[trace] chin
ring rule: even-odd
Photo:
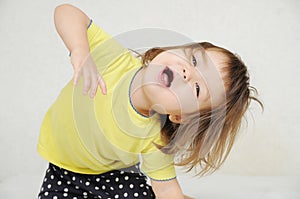
[[[159,104],[156,104],[152,106],[151,109],[152,110],[156,112],[156,113],[163,114],[168,114],[167,111],[163,105]]]

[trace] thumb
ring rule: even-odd
[[[107,94],[107,90],[105,82],[101,76],[102,75],[99,75],[98,80],[98,82],[102,92],[102,94],[106,95]]]

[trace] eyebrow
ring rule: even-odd
[[[183,48],[184,55],[187,56],[188,56],[187,52],[187,48]]]

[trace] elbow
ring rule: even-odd
[[[71,5],[71,4],[63,3],[65,4],[61,4],[55,7],[54,13],[61,12],[63,10],[74,7],[74,6]]]
[[[90,20],[88,16],[78,8],[70,4],[61,4],[56,7],[54,11],[54,22],[56,27],[62,23],[66,21],[69,22],[78,21],[83,23],[87,26],[89,24]]]
[[[72,8],[73,6],[69,4],[63,4],[56,6],[54,10],[54,17],[56,18],[66,11],[68,9]]]
[[[60,20],[60,16],[61,17],[63,12],[64,12],[66,6],[70,6],[67,4],[62,4],[58,6],[57,6],[54,11],[54,22],[56,26],[58,24],[56,23]]]

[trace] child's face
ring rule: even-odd
[[[203,48],[187,48],[185,49],[174,49],[165,51],[156,56],[144,69],[143,84],[143,90],[154,110],[162,114],[180,115],[198,112],[202,109],[208,107],[218,104],[224,99],[225,89],[220,71],[222,59],[224,60],[220,54],[212,51],[204,52]]]

